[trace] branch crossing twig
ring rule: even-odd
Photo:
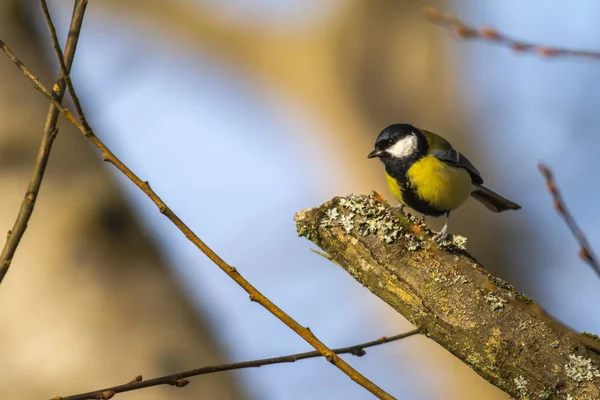
[[[188,382],[185,378],[218,372],[248,368],[252,368],[275,364],[286,363],[292,363],[301,360],[323,356],[317,351],[310,352],[300,353],[272,358],[267,358],[249,361],[233,363],[215,366],[209,366],[155,378],[144,381],[141,375],[137,376],[131,381],[122,385],[106,388],[86,393],[63,397],[56,397],[50,400],[77,400],[100,399],[105,400],[114,397],[116,394],[160,385],[171,385],[177,387],[182,387],[186,386]],[[335,354],[349,354],[360,357],[366,354],[364,349],[395,341],[418,334],[419,330],[411,330],[411,331],[393,336],[388,337],[384,337],[371,341],[352,346],[340,348],[332,350]]]
[[[54,105],[50,105],[38,154],[31,179],[13,227],[8,233],[6,242],[0,256],[0,284],[7,274],[20,241],[24,234],[34,209],[54,140],[58,132],[57,123],[59,114],[58,110]],[[53,25],[49,24],[55,49],[60,54],[61,64],[61,70],[54,86],[52,97],[59,105],[64,96],[64,90],[69,71],[73,61],[81,30],[84,15],[88,0],[77,0],[75,3],[69,33],[65,47],[65,54],[63,58]],[[10,58],[23,70],[24,66],[17,58]],[[42,6],[45,15],[49,15],[44,1],[42,0]],[[0,39],[0,45],[5,52],[6,45]]]
[[[303,326],[296,321],[260,292],[233,267],[227,263],[208,246],[169,208],[150,186],[148,182],[141,179],[122,162],[96,135],[88,124],[83,114],[80,115],[81,122],[69,111],[61,105],[6,44],[0,39],[0,47],[22,72],[28,78],[32,81],[36,89],[42,93],[60,112],[67,120],[80,130],[87,139],[100,150],[104,161],[111,163],[150,198],[158,208],[185,236],[189,240],[224,272],[249,294],[250,300],[258,303],[284,323],[312,346],[331,363],[343,372],[354,381],[379,398],[388,400],[395,399],[393,397],[357,371],[333,352],[311,332],[309,328]],[[71,84],[70,90],[76,99],[74,90]],[[68,86],[70,81],[66,80]]]

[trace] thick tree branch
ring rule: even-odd
[[[301,325],[260,292],[233,267],[226,262],[198,237],[166,204],[150,186],[148,182],[141,179],[122,162],[96,135],[84,119],[80,123],[72,113],[61,105],[47,89],[29,70],[4,41],[0,40],[0,48],[35,86],[59,111],[67,120],[83,133],[90,142],[99,149],[105,161],[111,163],[154,202],[161,214],[165,215],[185,236],[192,243],[233,280],[248,293],[251,301],[257,302],[290,328],[317,350],[328,361],[334,365],[354,381],[380,399],[395,399],[393,397],[357,371],[333,352],[310,331],[310,329]]]
[[[53,143],[58,131],[57,124],[59,113],[57,108],[51,104],[48,113],[40,146],[31,179],[14,225],[10,231],[0,257],[0,284],[4,278],[9,268],[20,241],[24,234],[34,209],[49,158]],[[77,0],[75,3],[69,33],[65,47],[64,60],[54,31],[52,35],[54,45],[63,60],[58,78],[53,89],[55,102],[60,103],[64,96],[64,91],[69,71],[73,61],[77,44],[80,34],[84,15],[88,0]],[[54,28],[50,24],[51,34]]]
[[[430,230],[423,224],[413,219],[399,218],[375,195],[336,198],[320,207],[302,211],[295,216],[299,234],[306,237],[327,252],[333,261],[347,271],[358,281],[404,316],[420,330],[470,366],[484,378],[516,398],[591,398],[600,398],[600,357],[583,344],[578,335],[547,315],[527,297],[518,293],[513,286],[490,274],[474,259],[463,250],[451,243],[440,249],[429,240]],[[464,245],[462,238],[453,237],[454,244]]]
[[[511,48],[516,51],[532,53],[544,57],[556,57],[565,56],[587,58],[600,59],[600,51],[595,51],[579,50],[564,48],[550,47],[520,40],[516,40],[498,32],[496,29],[489,27],[475,28],[467,25],[455,16],[448,13],[443,13],[434,8],[430,7],[423,10],[423,14],[426,19],[449,30],[462,39],[479,39],[497,43]]]
[[[317,351],[312,351],[284,356],[212,366],[208,366],[150,379],[144,381],[141,375],[132,380],[131,382],[121,385],[102,389],[91,392],[63,397],[58,396],[51,400],[76,400],[99,399],[107,399],[112,398],[115,394],[161,385],[169,385],[180,387],[187,385],[186,378],[207,374],[225,371],[248,368],[254,368],[269,365],[284,363],[291,363],[306,359],[319,357],[323,356]],[[371,341],[352,346],[334,349],[332,351],[337,354],[349,354],[360,357],[364,356],[366,353],[364,349],[395,341],[418,334],[419,330],[412,330],[404,333],[388,337],[384,337]]]

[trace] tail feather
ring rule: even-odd
[[[521,206],[505,198],[491,190],[483,186],[479,185],[474,185],[473,190],[470,195],[484,205],[490,210],[496,212],[500,212],[508,210],[516,210],[521,209]]]

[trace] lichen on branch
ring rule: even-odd
[[[319,207],[298,212],[295,217],[298,233],[312,241],[328,254],[333,262],[345,269],[358,281],[404,316],[422,332],[454,354],[487,380],[516,398],[523,399],[553,398],[600,399],[600,356],[586,347],[580,336],[549,316],[526,296],[520,293],[511,285],[491,274],[465,251],[465,239],[457,236],[440,247],[431,240],[431,231],[423,222],[391,208],[376,193],[366,196],[337,197]]]

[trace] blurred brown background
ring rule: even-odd
[[[556,316],[579,330],[600,331],[594,315],[595,277],[576,257],[575,245],[551,207],[535,165],[543,159],[557,168],[558,179],[592,243],[598,236],[589,190],[596,113],[588,97],[595,93],[596,64],[561,60],[550,63],[487,44],[455,42],[445,31],[422,20],[420,10],[433,5],[458,14],[478,25],[491,24],[512,34],[562,45],[594,47],[598,36],[589,19],[598,5],[588,0],[576,10],[528,4],[513,1],[494,6],[476,2],[366,1],[212,1],[106,0],[89,4],[73,74],[89,118],[99,135],[210,245],[269,297],[331,346],[348,345],[410,329],[411,325],[333,265],[309,252],[310,244],[294,235],[293,212],[325,202],[332,196],[376,190],[389,198],[379,163],[365,159],[378,132],[392,122],[408,122],[441,133],[477,165],[490,187],[524,205],[520,213],[493,215],[472,201],[455,213],[449,230],[469,237],[469,250],[495,273],[509,280]],[[105,166],[80,135],[63,122],[35,213],[11,269],[0,290],[0,392],[3,398],[47,398],[126,382],[138,374],[148,377],[215,363],[278,355],[307,349],[307,345],[257,305],[204,258],[127,182]],[[427,338],[415,337],[371,350],[361,359],[349,358],[350,363],[396,397],[409,399],[499,399],[507,397]],[[294,364],[194,378],[186,389],[158,388],[118,395],[127,399],[282,399],[369,398],[369,394],[320,359]],[[0,63],[2,89],[0,93],[0,230],[11,227],[29,180],[48,105],[5,57]],[[47,85],[58,71],[37,1],[6,0],[0,4],[0,35]],[[49,1],[62,38],[70,17],[71,1]]]

